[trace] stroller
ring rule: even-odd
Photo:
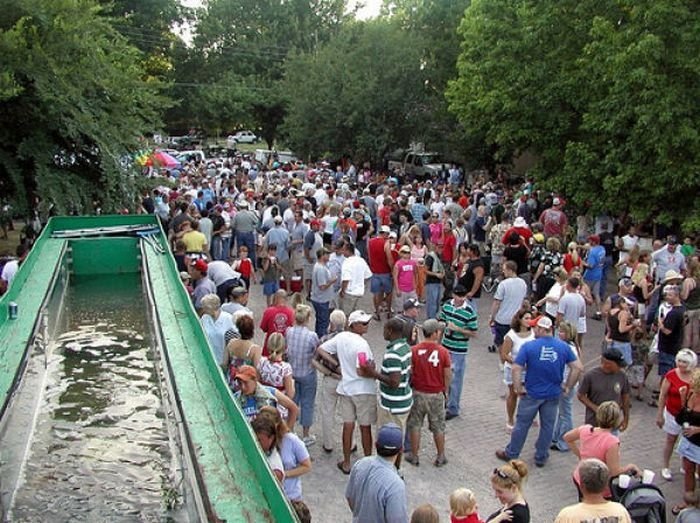
[[[619,475],[610,479],[610,490],[612,494],[612,500],[621,503],[628,511],[631,517],[632,523],[666,523],[666,502],[663,494],[659,488],[655,485],[642,483],[641,479],[637,477],[631,477],[629,486],[625,489],[619,485]]]

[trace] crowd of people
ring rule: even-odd
[[[556,522],[630,521],[630,516],[609,488],[609,477],[644,475],[636,464],[621,465],[621,435],[629,425],[631,397],[658,408],[658,425],[666,433],[661,478],[672,480],[670,461],[676,444],[682,460],[684,502],[672,508],[682,522],[699,516],[696,474],[700,460],[700,370],[696,369],[700,340],[700,261],[691,237],[681,245],[672,234],[652,241],[638,235],[634,225],[605,215],[594,217],[567,208],[566,195],[545,193],[530,180],[513,186],[504,178],[467,177],[453,165],[436,179],[410,180],[400,172],[379,173],[352,165],[262,165],[245,156],[187,165],[141,201],[142,211],[158,215],[167,231],[177,264],[218,363],[284,491],[302,518],[311,518],[303,502],[302,477],[312,470],[308,447],[314,446],[317,408],[323,452],[335,453],[333,425],[338,415],[342,421],[340,473],[349,476],[346,496],[354,521],[438,522],[434,506],[420,506],[409,516],[401,462],[417,467],[428,453],[435,468],[449,464],[445,446],[446,423],[460,415],[471,340],[479,333],[479,317],[486,317],[494,339],[488,349],[500,357],[506,389],[503,425],[511,440],[494,454],[505,463],[491,473],[492,488],[502,507],[484,521],[530,522],[523,486],[529,470],[520,457],[529,429],[539,426],[534,465],[545,468],[551,452],[572,452],[580,461],[571,474],[582,502],[562,510]],[[481,520],[472,490],[458,487],[448,498],[452,521],[477,523]],[[364,335],[381,324],[386,347],[378,359]],[[600,365],[584,373],[583,346],[600,348]],[[259,319],[247,304],[252,292],[264,297],[267,307]],[[589,321],[604,321],[604,339],[587,339]],[[421,431],[427,417],[435,452],[421,449]],[[577,399],[586,407],[585,425],[575,426],[572,406]],[[356,424],[364,457],[354,462]],[[494,292],[490,308],[479,303],[484,292]],[[369,291],[373,309],[362,311],[361,300]],[[265,336],[261,345],[255,344],[256,329]]]

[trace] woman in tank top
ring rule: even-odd
[[[511,323],[511,329],[506,333],[501,349],[500,357],[504,367],[504,381],[508,388],[508,393],[506,399],[506,412],[507,416],[506,427],[506,432],[512,432],[514,424],[514,417],[516,409],[518,397],[514,389],[512,378],[512,364],[523,344],[534,339],[534,334],[532,331],[529,323],[532,319],[532,312],[528,309],[524,308],[515,314]],[[522,376],[523,382],[525,378],[525,371],[523,371]]]

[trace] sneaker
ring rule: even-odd
[[[661,476],[667,481],[672,481],[673,477],[671,470],[668,468],[662,468],[661,472]]]
[[[452,419],[457,417],[459,415],[454,413],[448,412],[447,412],[445,416],[445,419],[448,421]]]
[[[311,436],[304,437],[303,440],[302,440],[306,447],[309,447],[315,444],[316,440],[315,436],[309,435]]]
[[[439,456],[435,459],[434,464],[434,466],[437,467],[441,467],[447,464],[449,462],[448,461],[445,456]]]

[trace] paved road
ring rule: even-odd
[[[450,463],[440,469],[433,467],[434,452],[431,437],[425,426],[422,437],[421,464],[418,468],[404,462],[403,467],[410,510],[424,503],[431,503],[439,510],[443,521],[449,521],[449,495],[456,487],[467,487],[475,492],[482,517],[486,517],[500,506],[492,493],[489,477],[495,467],[501,464],[493,452],[508,443],[508,436],[505,432],[505,402],[500,396],[504,391],[496,355],[486,351],[492,338],[486,320],[491,302],[490,294],[480,298],[479,336],[472,341],[461,404],[461,415],[447,423],[446,454]],[[538,429],[532,429],[521,457],[530,467],[530,475],[524,493],[530,505],[533,523],[551,522],[562,507],[577,501],[576,490],[570,477],[577,460],[572,454],[553,452],[546,466],[541,469],[534,467],[534,444]],[[303,478],[304,498],[312,511],[313,521],[323,523],[350,521],[351,515],[344,497],[347,476],[342,475],[334,465],[342,458],[340,442],[340,421],[338,417],[335,453],[326,454],[319,443],[310,447],[314,470]],[[656,409],[634,399],[630,425],[622,437],[622,459],[624,463],[633,463],[656,471],[656,482],[665,494],[669,508],[682,499],[682,477],[677,471],[673,482],[666,482],[660,478],[661,457],[664,435],[654,424]],[[602,334],[602,322],[588,320],[589,333],[584,341],[584,364],[588,370],[598,364]],[[373,321],[367,336],[376,358],[382,358],[385,344],[380,323]],[[250,301],[258,322],[265,308],[260,285],[253,285]],[[579,401],[574,400],[574,425],[583,423],[583,409]],[[370,294],[359,303],[364,310],[373,311]],[[675,455],[671,465],[676,472],[680,464]]]

